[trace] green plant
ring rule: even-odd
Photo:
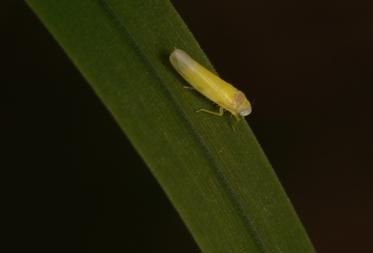
[[[186,50],[197,60],[212,70],[212,66],[168,0],[81,0],[77,1],[41,0],[28,0],[27,2],[47,27],[88,81],[126,134],[155,176],[172,202],[204,253],[278,252],[285,253],[315,252],[306,234],[269,163],[246,122],[241,120],[233,132],[231,126],[233,119],[227,115],[220,117],[195,113],[196,109],[202,108],[215,109],[211,102],[197,94],[183,89],[185,83],[172,68],[168,61],[168,55],[175,46]]]

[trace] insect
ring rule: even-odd
[[[200,109],[196,112],[204,112],[219,116],[222,116],[225,110],[229,111],[238,121],[241,116],[246,116],[250,114],[252,110],[251,105],[244,93],[237,89],[232,85],[223,80],[219,77],[208,70],[190,57],[187,53],[182,50],[175,48],[169,58],[170,62],[180,75],[195,89],[210,100],[219,105],[219,112],[210,111],[205,109]]]

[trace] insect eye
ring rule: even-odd
[[[240,115],[244,117],[249,115],[251,112],[251,110],[243,110],[245,111],[241,111],[240,114]]]

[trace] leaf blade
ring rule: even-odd
[[[201,96],[183,89],[184,81],[172,70],[168,60],[168,55],[175,46],[185,49],[196,59],[208,68],[213,69],[207,58],[168,1],[120,1],[116,0],[108,1],[53,1],[29,0],[28,2],[60,43],[108,108],[143,158],[175,206],[204,253],[221,252],[314,252],[306,234],[263,152],[246,123],[241,122],[236,131],[232,131],[230,118],[226,116],[222,118],[196,114],[195,110],[201,107],[213,109],[213,105]]]

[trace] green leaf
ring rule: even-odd
[[[233,118],[227,114],[221,117],[194,112],[201,108],[216,110],[216,106],[197,93],[183,88],[186,84],[171,67],[168,61],[168,56],[175,46],[186,51],[195,59],[212,70],[212,66],[183,22],[170,3],[165,0],[83,0],[76,1],[45,0],[29,0],[28,3],[60,44],[91,85],[145,161],[183,219],[201,249],[205,253],[247,253],[268,252],[288,253],[315,252],[291,205],[269,163],[246,122],[242,121],[232,130]]]

